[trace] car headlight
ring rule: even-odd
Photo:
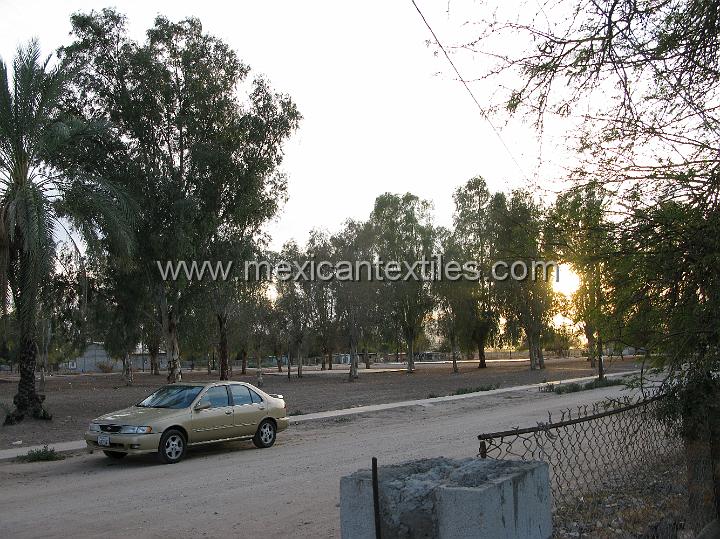
[[[100,432],[101,430],[100,425],[96,423],[90,423],[89,426],[88,430],[91,432]]]
[[[152,432],[152,428],[149,426],[122,426],[119,432],[122,434],[147,434]]]

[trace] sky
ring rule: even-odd
[[[452,192],[470,178],[482,174],[493,192],[529,186],[527,178],[541,173],[536,164],[540,153],[549,151],[539,145],[532,127],[519,121],[498,125],[503,144],[451,70],[447,60],[426,44],[431,36],[410,0],[368,0],[361,2],[268,0],[226,2],[136,1],[95,2],[64,0],[45,2],[0,0],[0,55],[7,63],[18,45],[36,36],[47,55],[69,41],[71,13],[111,6],[127,15],[130,34],[140,41],[158,13],[175,20],[194,15],[201,20],[205,31],[225,40],[254,71],[265,76],[276,90],[291,95],[303,116],[299,129],[286,144],[282,169],[288,178],[288,201],[267,228],[276,249],[292,238],[302,244],[313,227],[336,231],[347,218],[364,219],[370,213],[375,197],[384,192],[411,192],[434,203],[436,224],[448,226],[452,223]],[[430,0],[416,0],[442,43],[456,43],[461,23],[483,5],[472,1],[449,3]],[[458,65],[473,72],[483,69],[472,58]],[[475,94],[481,104],[486,96]]]

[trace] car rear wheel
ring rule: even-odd
[[[122,452],[110,451],[104,450],[103,453],[109,458],[118,460],[123,458],[128,454]]]
[[[276,428],[274,423],[270,420],[264,420],[259,426],[253,440],[254,445],[259,448],[269,448],[274,444],[276,437]]]
[[[184,457],[186,450],[186,440],[184,435],[181,431],[174,429],[170,429],[165,431],[160,441],[158,452],[160,459],[163,463],[170,464],[179,462]]]

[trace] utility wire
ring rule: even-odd
[[[479,102],[464,78],[463,78],[455,64],[445,48],[442,44],[421,10],[415,0],[410,0],[438,46],[456,74],[459,80],[463,85],[477,107],[481,115],[489,125],[524,178],[528,183],[533,184],[505,142],[500,133]]]

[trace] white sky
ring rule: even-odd
[[[325,0],[264,0],[225,2],[147,1],[117,1],[113,3],[63,0],[44,2],[0,0],[0,55],[7,63],[18,45],[36,36],[46,54],[69,41],[69,14],[112,5],[128,16],[129,27],[134,39],[142,40],[157,13],[175,20],[197,15],[206,31],[227,41],[253,70],[266,76],[276,90],[291,94],[304,118],[299,129],[287,146],[283,168],[289,179],[289,200],[269,229],[275,249],[291,237],[303,243],[312,227],[336,231],[346,218],[366,218],[377,195],[384,192],[412,192],[435,203],[436,223],[448,226],[451,222],[453,190],[473,176],[483,175],[494,192],[527,185],[520,171],[458,81],[451,76],[447,62],[424,43],[431,37],[409,0],[348,2]],[[502,130],[502,137],[527,175],[537,175],[537,145],[532,127],[517,122]],[[458,40],[457,30],[461,22],[452,3],[449,17],[445,1],[417,0],[442,42],[450,44]],[[477,3],[469,2],[472,9],[482,9]]]

